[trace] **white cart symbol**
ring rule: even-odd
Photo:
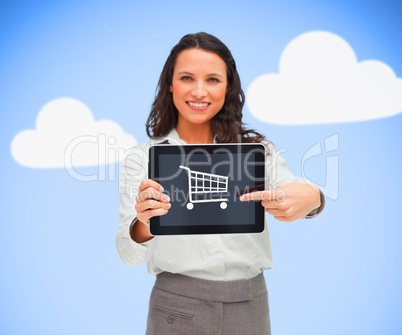
[[[190,168],[180,165],[179,168],[187,170],[188,174],[189,196],[189,202],[186,206],[188,210],[194,209],[194,203],[209,202],[217,202],[221,201],[220,207],[223,209],[227,209],[227,198],[211,199],[199,199],[201,200],[194,199],[194,195],[199,194],[206,195],[208,194],[212,196],[214,194],[218,195],[218,194],[223,192],[227,192],[228,186],[228,177],[214,174],[201,172],[192,170]]]

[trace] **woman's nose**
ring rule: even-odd
[[[191,93],[193,97],[197,99],[201,99],[205,97],[207,94],[207,92],[204,84],[202,83],[195,83],[195,85],[192,90]]]

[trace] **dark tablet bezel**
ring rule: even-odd
[[[149,150],[149,157],[148,174],[149,178],[159,182],[159,155],[180,154],[186,155],[195,151],[212,154],[217,150],[222,150],[222,148],[236,154],[238,153],[245,154],[252,152],[255,154],[254,175],[258,180],[252,189],[264,189],[265,171],[265,149],[263,144],[245,143],[240,144],[214,144],[192,145],[159,145],[151,146]],[[260,201],[255,201],[255,224],[217,225],[218,224],[205,225],[188,225],[166,226],[161,226],[160,221],[161,216],[155,216],[150,219],[150,233],[155,236],[160,235],[182,235],[205,234],[220,234],[243,233],[261,233],[264,229],[264,217],[265,213]]]

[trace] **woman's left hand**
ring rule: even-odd
[[[302,218],[308,214],[314,209],[319,207],[321,203],[320,198],[320,193],[317,187],[312,184],[290,183],[288,184],[280,184],[275,190],[267,191],[261,191],[244,194],[240,198],[241,201],[260,200],[262,205],[265,209],[265,211],[273,215],[278,220],[288,222],[297,220]]]

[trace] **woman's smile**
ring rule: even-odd
[[[187,101],[187,103],[190,107],[191,108],[195,110],[203,111],[207,109],[210,104],[211,103],[205,102],[201,102]]]

